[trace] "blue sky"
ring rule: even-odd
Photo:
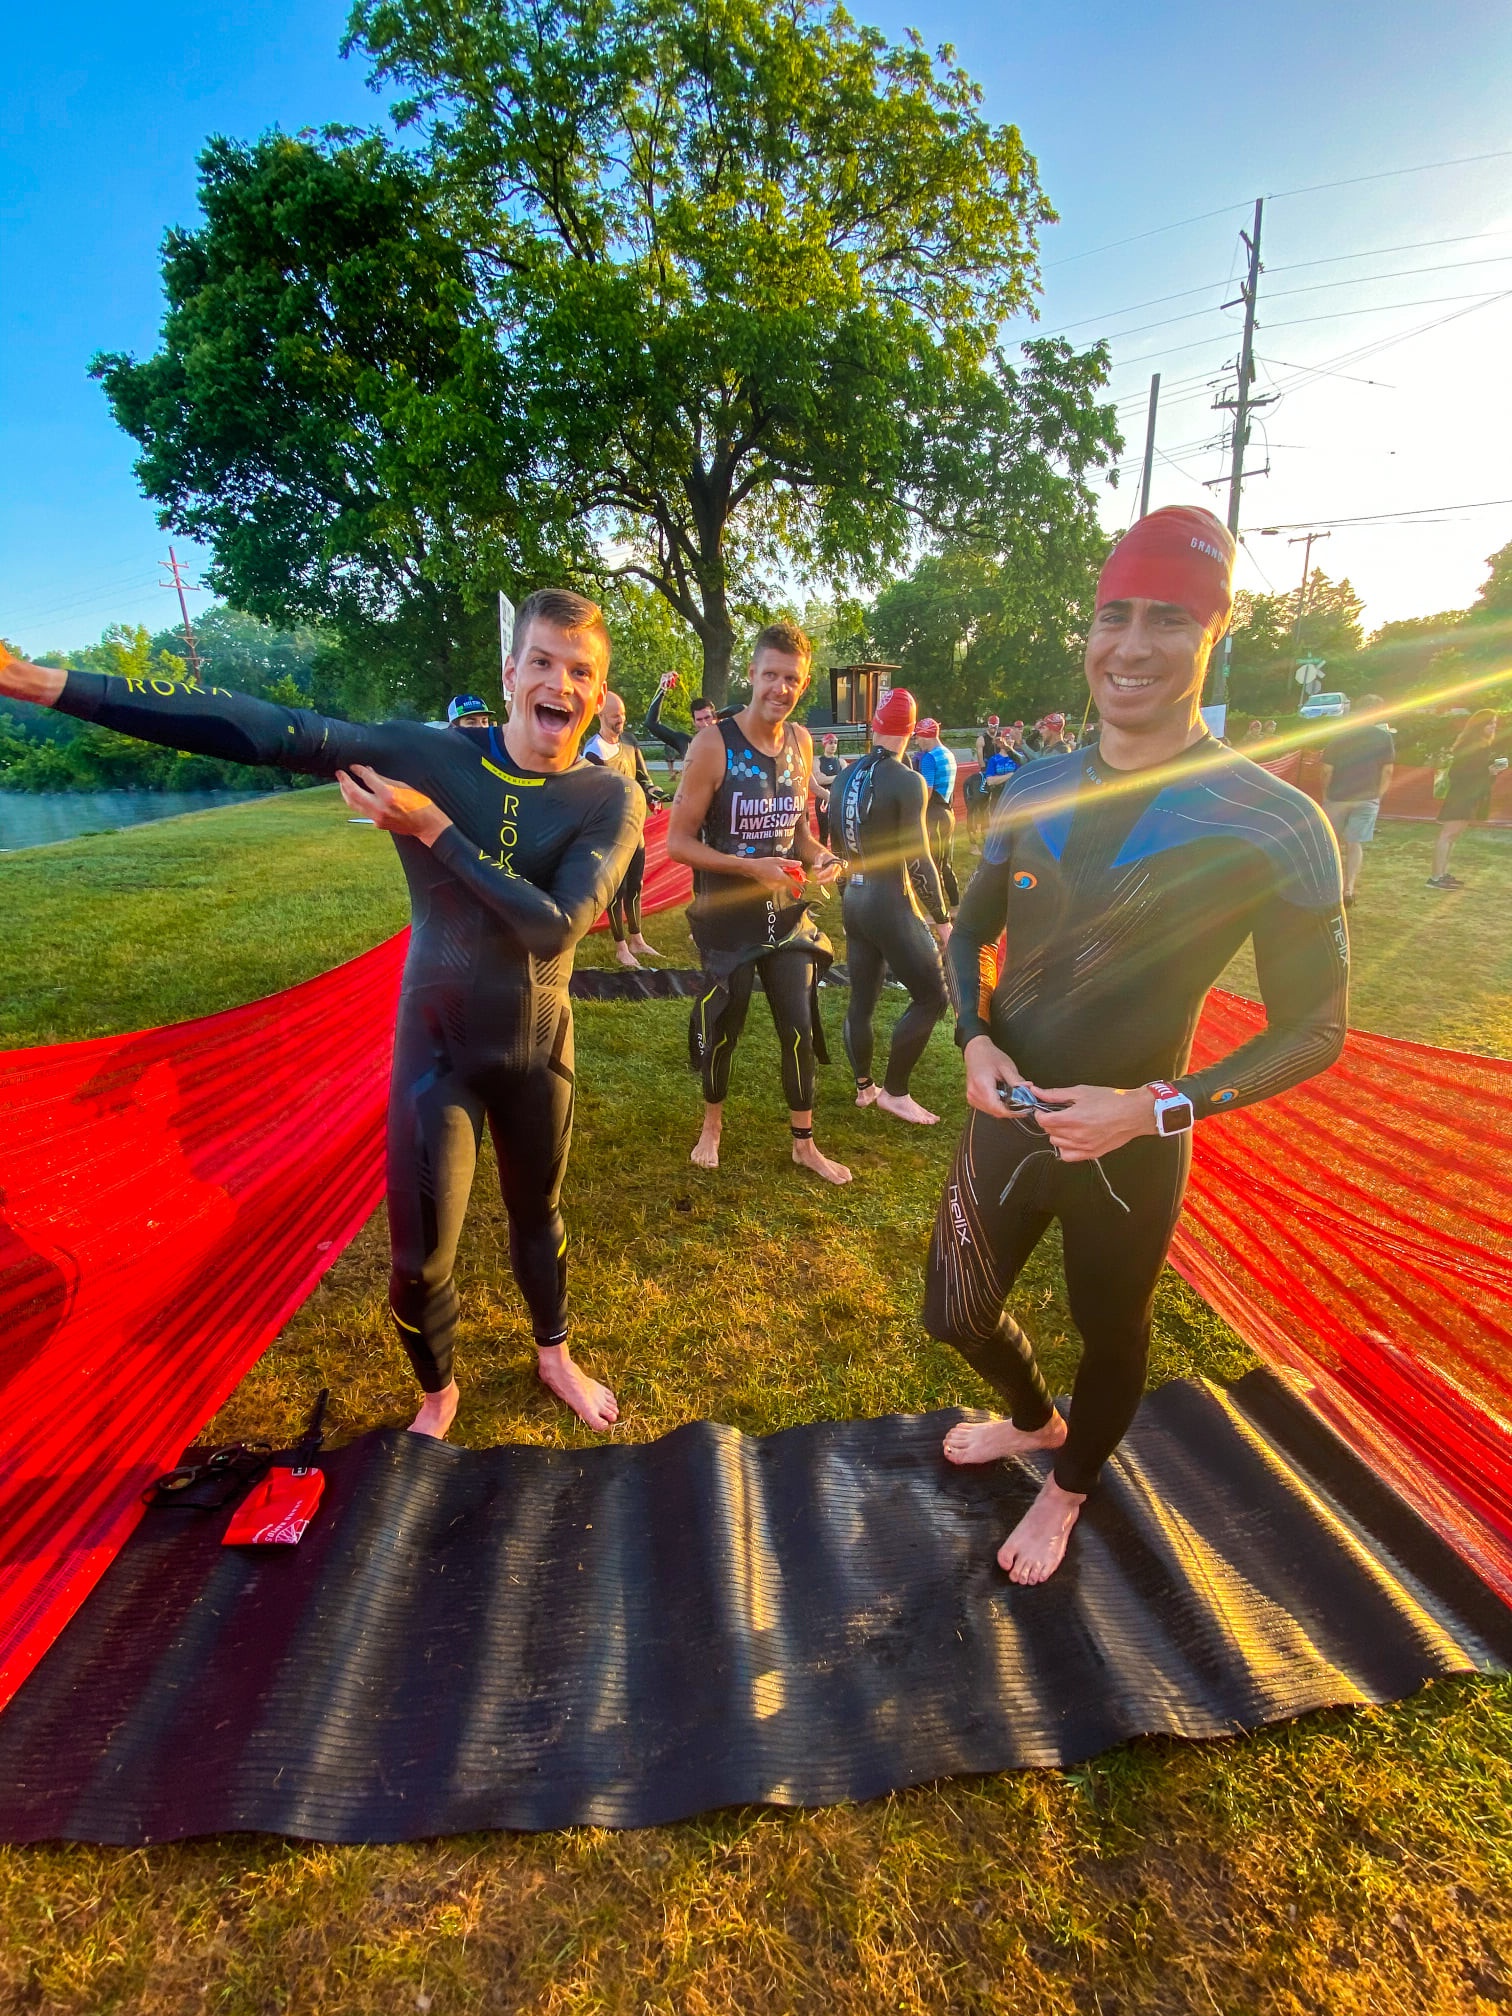
[[[1497,0],[1384,0],[1370,9],[1297,4],[1223,11],[1186,4],[1040,6],[851,3],[892,35],[913,24],[931,45],[948,39],[983,87],[988,115],[1020,125],[1063,221],[1045,235],[1041,326],[1087,341],[1110,335],[1130,452],[1141,447],[1149,373],[1163,376],[1154,503],[1224,499],[1200,484],[1222,468],[1208,382],[1237,350],[1239,315],[1221,312],[1255,195],[1266,195],[1259,354],[1286,397],[1266,414],[1272,474],[1246,487],[1241,583],[1291,587],[1301,571],[1287,526],[1512,498],[1512,91],[1512,14]],[[156,252],[165,227],[195,221],[195,155],[206,136],[383,118],[359,66],[338,57],[345,8],[328,0],[246,0],[239,5],[70,4],[11,17],[11,116],[0,133],[0,203],[8,324],[0,397],[7,479],[0,502],[0,630],[30,650],[77,647],[111,621],[170,622],[176,604],[157,584],[167,541],[131,476],[132,444],[115,430],[86,364],[98,348],[150,352],[160,319]],[[1372,623],[1467,603],[1482,580],[1484,556],[1512,537],[1512,501],[1493,509],[1335,528],[1318,561],[1355,581]],[[1138,475],[1133,468],[1104,510],[1110,528],[1128,521]]]

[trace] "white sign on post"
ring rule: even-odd
[[[498,595],[501,654],[501,670],[510,653],[512,646],[512,638],[515,620],[515,608],[510,599],[501,591]]]

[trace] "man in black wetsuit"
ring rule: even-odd
[[[839,754],[838,736],[831,732],[823,735],[820,755],[816,762],[811,784],[815,800],[816,823],[821,844],[828,847],[830,843],[829,819],[831,793],[836,781],[846,766]]]
[[[43,668],[0,656],[0,691],[175,749],[336,778],[349,805],[393,834],[412,897],[413,925],[398,1009],[387,1133],[387,1195],[392,1251],[391,1309],[424,1394],[415,1430],[444,1436],[458,1406],[451,1360],[459,1306],[451,1273],[485,1118],[493,1135],[509,1225],[511,1266],[530,1311],[542,1380],[591,1426],[605,1430],[618,1418],[614,1395],[575,1366],[567,1346],[565,1238],[558,1202],[570,1144],[574,1057],[568,987],[574,945],[598,917],[640,839],[641,797],[620,775],[577,762],[579,746],[606,688],[610,642],[597,606],[572,593],[534,593],[519,608],[504,684],[513,701],[508,727],[441,731],[416,722],[353,724],[210,687]]]
[[[1012,1421],[953,1428],[944,1453],[958,1463],[1053,1449],[1054,1470],[997,1557],[1016,1582],[1041,1582],[1058,1567],[1081,1505],[1128,1426],[1143,1390],[1154,1288],[1180,1212],[1194,1124],[1282,1091],[1332,1064],[1345,1040],[1348,955],[1337,852],[1324,815],[1307,797],[1207,735],[1199,710],[1208,657],[1230,618],[1233,541],[1212,514],[1178,507],[1149,514],[1116,547],[1100,576],[1085,671],[1102,723],[1099,748],[1033,762],[1001,788],[981,863],[958,910],[947,959],[965,1057],[969,1116],[939,1209],[929,1256],[924,1321],[1011,1401]],[[1084,1346],[1068,1425],[1055,1410],[1027,1339],[1003,1306],[1016,1276],[1053,1217],[1061,1221],[1068,1300]],[[1207,991],[1246,940],[1252,940],[1268,1028],[1228,1057],[1188,1075],[1189,1050]],[[1006,930],[1007,962],[999,976],[994,949]]]
[[[660,807],[663,794],[651,783],[639,746],[625,731],[626,711],[622,697],[612,691],[606,694],[600,713],[600,729],[584,746],[585,761],[615,770],[639,789],[644,811]],[[608,915],[618,963],[629,969],[639,970],[640,959],[661,957],[643,936],[641,902],[647,853],[643,839],[636,849],[621,884],[609,900]]]
[[[663,675],[640,731],[642,735],[653,735],[663,743],[674,763],[684,762],[697,733],[718,721],[732,718],[741,710],[738,704],[716,710],[714,703],[700,693],[691,703],[692,732],[676,729],[662,722],[661,711],[666,697],[680,683],[676,672]]]
[[[874,1105],[902,1120],[932,1126],[939,1118],[911,1097],[910,1076],[948,1002],[938,948],[920,906],[933,918],[942,946],[950,938],[948,911],[925,820],[930,786],[901,760],[915,723],[914,696],[900,687],[889,692],[872,719],[872,751],[846,771],[834,795],[833,837],[848,871],[843,900],[850,993],[843,1040],[856,1079],[858,1106]],[[910,1004],[894,1025],[884,1085],[872,1081],[873,1019],[888,968],[911,994]]]
[[[851,1172],[821,1154],[813,1138],[814,1061],[825,1054],[817,1001],[817,980],[833,959],[831,946],[812,921],[803,893],[806,877],[825,884],[837,876],[841,863],[817,842],[805,817],[813,748],[807,731],[790,719],[809,682],[812,647],[798,626],[780,621],[759,633],[750,666],[752,700],[741,711],[702,730],[692,746],[670,817],[668,855],[694,869],[695,898],[687,916],[705,967],[690,1021],[690,1059],[703,1078],[704,1124],[691,1158],[700,1168],[717,1169],[731,1063],[758,972],[776,1025],[795,1162],[831,1182],[847,1183]]]

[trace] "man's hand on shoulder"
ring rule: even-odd
[[[1156,1134],[1154,1112],[1155,1096],[1149,1085],[1130,1089],[1088,1086],[1051,1089],[1031,1086],[1037,1097],[1060,1111],[1039,1110],[1037,1117],[1042,1129],[1065,1163],[1087,1160],[1106,1155],[1135,1137]]]
[[[62,695],[68,674],[64,669],[38,666],[16,656],[0,643],[0,695],[50,707]]]
[[[405,784],[385,777],[367,765],[354,764],[351,772],[338,771],[337,780],[346,804],[355,812],[370,819],[383,830],[419,839],[429,847],[454,823],[432,800]]]

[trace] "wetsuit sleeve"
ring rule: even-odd
[[[642,834],[644,803],[626,780],[606,768],[604,775],[615,783],[598,794],[564,854],[547,890],[516,874],[507,865],[483,853],[452,824],[434,843],[432,855],[515,935],[526,951],[547,958],[571,949],[591,928],[619,885]]]
[[[931,787],[917,773],[899,767],[896,784],[900,787],[899,840],[909,877],[917,897],[937,924],[947,921],[949,913],[938,868],[929,844],[926,816]]]
[[[1009,860],[992,861],[984,857],[963,895],[945,954],[945,972],[956,1015],[956,1042],[962,1047],[979,1035],[991,1036],[990,1009],[997,978],[996,947],[1006,926],[1010,883]]]
[[[72,670],[55,705],[62,712],[154,744],[249,765],[271,766],[328,777],[358,761],[380,768],[394,761],[396,736],[411,741],[421,731],[413,724],[367,724],[338,721],[308,710],[288,708],[216,687],[202,688],[161,679],[140,679]],[[407,774],[403,781],[415,784],[418,778]]]
[[[650,705],[642,727],[642,733],[654,735],[675,755],[680,758],[685,757],[693,738],[690,734],[662,725],[661,712],[665,694],[659,689]]]
[[[633,746],[635,782],[642,792],[646,806],[650,806],[657,794],[647,769],[643,754],[638,746]]]
[[[1270,898],[1254,924],[1253,944],[1260,991],[1267,1018],[1266,1030],[1223,1059],[1178,1081],[1199,1119],[1264,1100],[1327,1069],[1342,1053],[1347,1027],[1348,953],[1346,928],[1341,910],[1304,910],[1277,894]]]

